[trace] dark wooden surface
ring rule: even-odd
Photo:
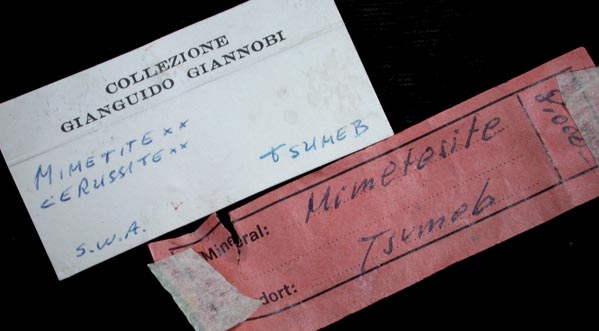
[[[338,0],[337,4],[390,122],[397,132],[573,49],[582,45],[599,62],[599,46],[596,26],[597,14],[582,1],[566,1],[558,6],[542,3],[532,5],[517,1],[477,1],[461,2],[439,1],[368,1]],[[599,204],[596,199],[545,224],[446,269],[331,326],[326,330],[433,328],[488,328],[497,326],[518,327],[522,322],[537,329],[562,323],[569,325],[597,325],[595,317],[598,278],[596,238]],[[6,165],[2,161],[3,221],[6,226],[1,232],[3,246],[2,277],[5,289],[2,329],[97,330],[157,330],[192,330],[184,316],[145,266],[152,260],[145,244],[62,282],[57,280]],[[51,2],[39,5],[24,1],[1,11],[2,80],[0,101],[4,101],[117,56],[195,22],[220,12],[243,1],[195,1],[190,4],[171,2],[152,4],[142,1],[103,1],[64,5]],[[192,231],[200,222],[195,222],[166,236],[170,237]]]

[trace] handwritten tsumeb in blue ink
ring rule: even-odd
[[[119,57],[4,103],[0,105],[0,147],[59,279],[65,278],[127,250],[276,184],[388,137],[392,132],[340,16],[332,0],[308,0],[291,4],[285,1],[254,0],[181,30]]]

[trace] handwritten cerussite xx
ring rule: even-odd
[[[297,3],[274,0],[252,0],[182,29],[121,56],[41,88],[0,104],[0,148],[58,278],[63,279],[268,188],[380,141],[393,133],[334,2],[330,0],[305,0]],[[125,235],[133,223],[143,230],[136,235]]]

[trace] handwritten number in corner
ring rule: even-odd
[[[555,100],[554,97],[557,95],[561,95],[561,92],[557,89],[552,89],[544,96],[540,94],[535,96],[535,101],[539,103],[548,102],[546,103],[561,105],[561,106],[565,106],[565,102]]]

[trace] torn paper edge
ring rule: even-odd
[[[227,330],[246,320],[262,305],[262,301],[244,296],[217,271],[207,262],[192,250],[188,249],[181,253],[172,256],[147,266],[163,286],[171,295],[196,331],[222,331]]]

